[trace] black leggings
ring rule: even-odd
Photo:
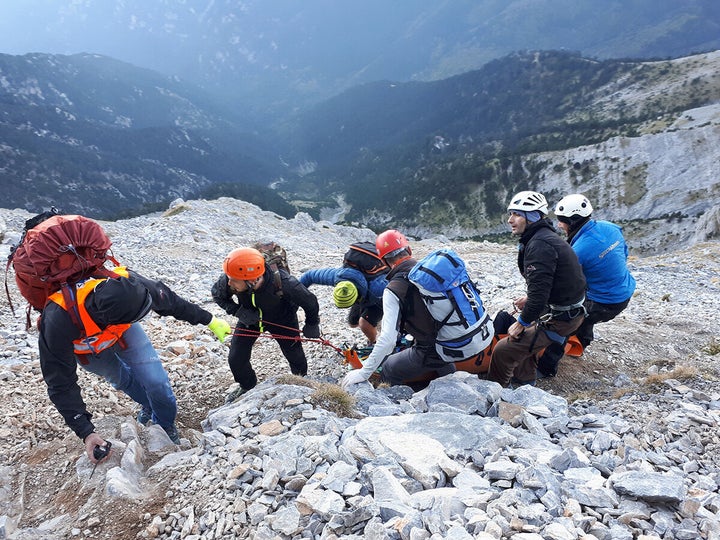
[[[596,323],[609,321],[613,319],[626,308],[630,300],[629,297],[626,301],[614,304],[601,304],[588,299],[584,303],[587,313],[587,315],[578,329],[574,334],[585,349],[594,339],[594,326]],[[564,344],[553,342],[545,350],[545,351],[538,361],[538,370],[544,374],[550,376],[555,376],[557,373],[557,367],[564,354]]]
[[[629,303],[630,297],[625,301],[620,303],[610,304],[606,304],[598,303],[588,299],[584,304],[587,312],[587,316],[575,334],[585,349],[594,339],[593,329],[595,324],[609,321],[613,319],[626,308]]]
[[[248,390],[257,385],[257,376],[250,362],[252,349],[257,337],[258,327],[255,325],[249,328],[238,325],[235,330],[235,334],[232,339],[228,359],[228,363],[234,378],[244,389]],[[275,338],[289,364],[293,374],[303,376],[307,375],[307,360],[301,342],[284,338]],[[289,321],[284,321],[281,326],[266,325],[266,329],[277,336],[291,336],[296,337],[300,335],[298,320],[296,319]],[[244,333],[252,333],[255,335],[237,335]]]

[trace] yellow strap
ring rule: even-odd
[[[258,310],[258,314],[259,320],[258,319],[259,332],[262,333],[265,331],[262,322],[262,309],[258,306],[256,305],[255,300],[255,294],[253,291],[251,294],[251,302],[253,306],[254,307]]]
[[[129,272],[127,268],[127,266],[120,266],[113,268],[112,272],[114,272],[122,277],[128,278],[129,276]]]

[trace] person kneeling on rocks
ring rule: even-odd
[[[229,314],[237,317],[237,325],[230,346],[228,361],[234,380],[241,385],[227,396],[226,402],[230,403],[257,385],[257,376],[250,362],[253,345],[261,333],[268,330],[277,342],[290,367],[293,374],[303,376],[307,374],[307,361],[299,336],[300,332],[297,311],[301,306],[305,314],[305,324],[301,333],[308,338],[320,338],[319,305],[316,296],[284,269],[279,269],[280,285],[278,289],[261,252],[253,248],[245,247],[232,250],[223,261],[223,273],[212,287],[212,295],[215,302]]]
[[[561,343],[581,325],[585,314],[584,304],[586,283],[581,266],[575,253],[567,242],[560,237],[547,217],[548,205],[543,194],[532,191],[524,191],[513,196],[508,207],[510,225],[512,234],[519,237],[518,267],[526,282],[527,292],[525,297],[515,299],[514,304],[520,313],[516,321],[509,325],[506,337],[499,341],[494,348],[487,378],[504,386],[515,384],[535,384],[537,373],[536,353],[554,342]]]
[[[388,284],[383,293],[383,315],[380,335],[372,351],[360,369],[351,370],[341,381],[342,388],[347,390],[353,385],[367,381],[372,376],[376,369],[382,365],[380,376],[381,381],[398,386],[408,380],[433,372],[441,376],[453,373],[456,369],[454,363],[447,363],[438,355],[435,345],[439,326],[427,309],[412,309],[412,306],[424,306],[419,290],[408,280],[408,272],[418,263],[412,256],[412,250],[407,238],[397,230],[387,230],[376,237],[377,253],[391,269],[387,276]],[[414,338],[412,346],[398,352],[393,352],[399,336],[407,333],[412,334]]]
[[[560,200],[555,208],[555,214],[558,220],[558,226],[567,236],[567,240],[577,255],[587,282],[586,299],[584,305],[588,315],[574,333],[585,350],[594,338],[594,324],[612,320],[628,306],[636,287],[636,281],[627,267],[628,249],[620,227],[614,223],[592,219],[593,208],[589,200],[583,194],[571,194]],[[564,344],[554,343],[548,346],[538,362],[538,370],[542,376],[556,376],[559,362],[564,354]]]

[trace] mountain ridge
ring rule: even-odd
[[[720,48],[720,11],[713,0],[687,0],[679,4],[670,0],[637,0],[632,3],[598,3],[561,0],[483,0],[443,0],[431,3],[395,2],[390,10],[384,1],[370,0],[359,6],[337,4],[328,0],[312,0],[299,4],[290,0],[277,0],[271,4],[257,0],[216,0],[201,6],[162,0],[150,5],[140,0],[118,0],[100,3],[90,1],[59,5],[51,0],[25,0],[21,6],[5,5],[0,12],[0,35],[7,35],[6,50],[18,53],[40,50],[53,53],[97,52],[193,81],[228,97],[239,96],[244,105],[263,114],[286,113],[299,101],[306,105],[324,99],[357,84],[378,79],[435,80],[476,69],[490,61],[520,49],[564,49],[601,58],[668,58]]]
[[[0,150],[4,162],[0,184],[5,190],[4,204],[39,209],[50,204],[99,217],[116,217],[148,208],[165,206],[172,198],[198,196],[223,184],[245,184],[234,189],[259,203],[264,198],[269,206],[281,213],[288,214],[289,208],[278,196],[263,187],[274,177],[276,166],[265,150],[268,146],[231,111],[223,109],[205,92],[183,81],[99,55],[83,54],[68,56],[31,54],[20,57],[0,55],[0,140],[4,143]]]
[[[348,222],[380,229],[391,221],[417,233],[468,237],[497,234],[510,192],[533,188],[559,199],[566,191],[588,189],[597,207],[637,225],[638,246],[650,251],[671,246],[641,224],[650,218],[663,230],[674,230],[660,222],[674,215],[684,222],[683,242],[699,233],[691,228],[701,212],[710,212],[718,203],[712,145],[703,153],[718,121],[712,105],[720,98],[720,51],[659,62],[600,61],[561,51],[525,51],[492,62],[481,70],[430,83],[373,83],[355,88],[305,113],[287,118],[284,126],[270,137],[271,125],[262,135],[192,86],[120,64],[133,75],[125,80],[115,61],[89,54],[75,58],[39,56],[0,59],[13,68],[2,76],[0,100],[0,154],[5,162],[0,179],[7,192],[4,204],[39,211],[52,204],[94,216],[119,217],[162,207],[175,198],[234,196],[245,198],[288,217],[303,209],[317,217],[322,213],[336,214]],[[672,167],[681,163],[684,178],[695,176],[704,180],[692,192],[672,183]],[[646,194],[645,200],[633,211],[636,195],[604,197],[603,193],[615,193],[612,181]],[[664,196],[670,200],[694,199],[691,205],[673,209],[653,201]],[[647,151],[664,153],[661,140],[675,153],[675,162],[665,162]],[[629,167],[601,178],[612,167],[603,168],[592,162],[621,162]],[[624,147],[643,149],[644,160],[635,159]],[[77,62],[102,67],[77,73]],[[96,80],[89,88],[79,88],[78,80]],[[568,150],[590,148],[575,159]],[[715,234],[703,219],[702,231]],[[556,152],[568,152],[561,162]],[[687,120],[697,114],[705,121]],[[696,195],[707,188],[707,198]],[[153,109],[153,117],[141,113]]]

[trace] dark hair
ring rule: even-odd
[[[568,227],[568,240],[571,240],[577,232],[585,223],[591,219],[591,216],[586,216],[574,215],[570,217],[562,216],[557,216],[558,221],[565,223]]]
[[[386,255],[385,259],[389,266],[393,266],[398,260],[406,258],[412,256],[412,252],[408,245],[408,247],[401,248],[395,251],[393,255],[387,256]]]

